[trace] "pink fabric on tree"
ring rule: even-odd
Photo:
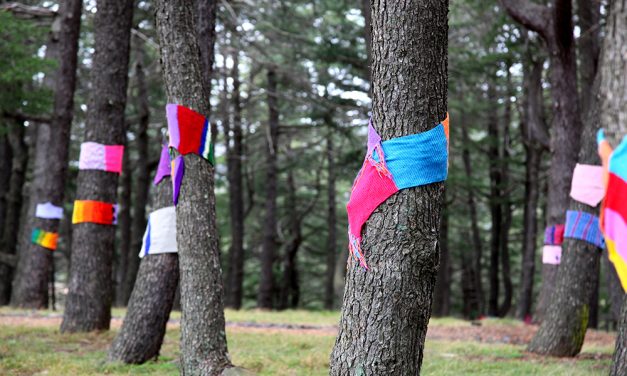
[[[570,195],[573,199],[584,204],[594,207],[598,206],[605,195],[605,188],[603,182],[603,170],[602,166],[598,166],[583,164],[577,164],[574,170]]]
[[[543,264],[559,265],[561,261],[562,248],[558,245],[545,245],[543,248]]]
[[[94,142],[85,142],[81,144],[81,150],[79,160],[79,170],[99,170],[121,174],[122,169],[122,162],[124,149],[124,145],[105,145]]]

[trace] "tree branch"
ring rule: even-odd
[[[47,116],[41,116],[23,113],[19,111],[15,112],[9,112],[5,111],[2,115],[6,118],[12,119],[17,121],[22,122],[26,121],[38,123],[50,123],[52,119]]]
[[[534,3],[528,0],[500,0],[501,4],[513,19],[528,29],[536,32],[542,36],[547,42],[551,33],[550,25],[552,19],[551,16],[551,9],[546,6]]]
[[[15,2],[0,5],[0,10],[8,11],[12,13],[17,17],[23,19],[41,19],[52,18],[56,17],[58,13],[48,8],[43,7],[31,6]]]

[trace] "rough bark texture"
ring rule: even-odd
[[[69,150],[70,132],[73,115],[74,95],[76,79],[77,56],[82,6],[82,0],[70,0],[60,3],[59,14],[61,18],[58,35],[52,35],[50,42],[56,44],[55,48],[58,53],[58,69],[54,95],[54,104],[51,124],[39,124],[37,131],[38,146],[35,152],[35,161],[29,201],[29,218],[26,224],[27,230],[37,227],[54,232],[59,232],[59,221],[39,219],[33,216],[36,204],[49,201],[58,206],[63,206],[64,200],[65,182]],[[47,285],[49,268],[52,262],[52,253],[26,240],[20,251],[21,254],[12,297],[12,304],[19,307],[44,308],[48,303]],[[24,231],[29,236],[30,232]]]
[[[233,55],[233,66],[232,70],[233,88],[231,99],[233,108],[232,145],[229,149],[229,163],[228,167],[231,232],[231,248],[229,252],[229,275],[227,276],[229,291],[227,306],[237,309],[241,308],[243,293],[244,259],[244,206],[243,183],[243,173],[242,166],[244,157],[243,150],[242,117],[242,109],[240,95],[239,62],[237,50]]]
[[[273,269],[277,244],[276,235],[277,217],[276,208],[277,186],[277,163],[278,141],[278,129],[279,121],[277,83],[275,70],[271,66],[267,73],[267,101],[269,113],[268,126],[266,135],[266,173],[265,212],[263,236],[263,242],[261,256],[261,273],[258,292],[257,306],[260,308],[269,309],[273,309],[274,283]]]
[[[124,119],[128,78],[128,68],[133,0],[102,0],[97,3],[98,10],[94,20],[95,50],[91,77],[92,85],[86,123],[84,140],[107,144],[125,144],[125,123]],[[110,324],[112,296],[112,264],[115,235],[115,226],[90,223],[81,223],[73,226],[72,249],[69,288],[63,320],[61,327],[61,332],[72,332],[108,329]],[[77,179],[76,200],[94,200],[115,204],[118,178],[116,173],[94,170],[80,170]]]
[[[450,302],[451,268],[448,242],[449,218],[448,205],[446,205],[443,210],[440,229],[440,238],[438,243],[439,251],[439,266],[433,300],[433,315],[438,317],[447,316],[450,314]],[[442,201],[446,202],[446,196],[445,194]]]
[[[549,77],[551,88],[554,115],[551,130],[551,165],[548,175],[548,194],[546,214],[546,225],[563,224],[565,212],[569,204],[569,196],[572,174],[577,159],[582,124],[578,96],[572,94],[577,92],[577,72],[575,48],[573,35],[572,0],[552,0],[552,6],[539,5],[528,0],[500,0],[504,7],[513,18],[527,28],[539,33],[546,43],[549,55],[551,68]],[[536,311],[535,320],[542,321],[544,313],[552,298],[553,288],[558,267],[553,265],[543,264],[542,279],[542,286]]]
[[[610,317],[607,319],[615,326],[611,326],[615,328],[621,319],[621,312],[623,300],[625,294],[615,269],[606,254],[601,254],[601,260],[603,273],[606,277],[607,295],[608,293],[610,304]]]
[[[327,226],[328,230],[327,239],[327,246],[325,292],[325,299],[324,303],[326,309],[333,309],[334,305],[334,298],[335,272],[337,252],[337,226],[336,203],[336,188],[335,157],[333,138],[333,134],[329,132],[326,142],[327,150]]]
[[[540,170],[544,148],[542,142],[548,143],[546,126],[544,121],[543,108],[542,79],[543,62],[529,60],[524,69],[524,92],[525,101],[523,111],[523,119],[521,128],[524,144],[526,157],[525,164],[525,192],[523,222],[523,243],[520,288],[517,311],[517,317],[522,320],[531,317],[535,271],[538,225],[538,216],[537,212],[540,192]]]
[[[627,2],[623,0],[615,0],[607,22],[606,37],[603,46],[600,68],[601,79],[600,90],[600,99],[601,125],[606,131],[609,143],[615,147],[624,139],[627,134],[627,81],[624,77],[627,77]],[[619,324],[619,331],[610,375],[627,375],[627,304],[623,303],[621,314],[621,320]]]
[[[366,272],[353,261],[349,265],[338,336],[331,356],[330,375],[416,375],[420,373],[425,336],[431,312],[432,295],[438,267],[438,243],[443,182],[399,191],[372,213],[364,228],[362,246],[369,268]],[[411,0],[372,0],[373,56],[372,72],[373,82],[373,123],[383,140],[425,131],[432,128],[446,117],[447,100],[447,23],[448,1],[424,1],[418,6]]]
[[[119,256],[115,271],[116,275],[116,281],[115,304],[122,307],[127,305],[130,292],[125,291],[127,287],[125,282],[131,250],[131,214],[130,205],[131,207],[132,174],[129,153],[125,153],[123,159],[123,168],[119,183],[120,187],[118,198],[119,211],[118,214],[118,228],[119,232],[118,253]]]
[[[173,305],[175,293],[179,278],[179,268],[178,255],[174,253],[147,255],[141,261],[135,285],[130,298],[126,315],[119,333],[114,340],[109,351],[108,360],[113,361],[121,361],[125,363],[141,364],[158,356],[166,330],[166,325]],[[172,186],[169,178],[165,178],[154,190],[154,211],[172,205]],[[132,248],[132,252],[137,258],[137,253],[140,248]]]
[[[214,168],[205,160],[194,154],[184,156],[185,174],[181,187],[177,209],[177,241],[179,260],[182,318],[181,323],[181,373],[185,375],[217,375],[230,365],[227,349],[225,329],[222,275],[220,264],[215,213]],[[182,105],[204,114],[209,112],[209,83],[203,80],[200,59],[200,51],[194,27],[194,2],[190,0],[160,1],[156,1],[156,24],[160,43],[161,61],[168,102]]]

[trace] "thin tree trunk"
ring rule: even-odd
[[[0,305],[5,305],[9,304],[11,296],[11,291],[13,276],[13,266],[11,263],[0,261]],[[11,163],[12,159],[10,147],[5,133],[0,136],[0,181],[10,181],[11,171]],[[0,185],[0,228],[4,228],[7,205],[6,196],[9,188],[7,184]],[[2,256],[11,256],[11,260],[15,261],[14,255],[6,255],[2,254]]]
[[[333,136],[332,132],[328,132],[326,142],[327,150],[327,226],[328,230],[327,239],[326,275],[325,288],[325,308],[329,310],[334,308],[335,283],[334,279],[335,275],[335,269],[337,253],[337,226],[336,203],[336,191],[335,153],[334,149]]]
[[[371,75],[372,67],[372,20],[371,7],[370,0],[361,0],[361,8],[365,23],[364,32],[365,39],[366,43],[367,61],[367,77],[370,83],[372,79]],[[372,89],[369,90],[372,92]]]
[[[601,257],[604,270],[604,273],[606,277],[607,293],[609,297],[610,309],[610,316],[608,320],[613,322],[615,328],[621,319],[621,311],[623,300],[625,294],[615,269],[606,254],[602,254]]]
[[[242,166],[244,157],[243,152],[242,113],[240,95],[239,62],[238,52],[233,53],[233,66],[232,70],[233,90],[231,99],[233,107],[233,121],[232,128],[233,134],[232,145],[229,151],[229,191],[232,245],[229,254],[229,275],[227,279],[229,284],[229,293],[228,306],[237,309],[241,308],[243,295],[244,257],[244,207],[243,184]]]
[[[543,110],[542,79],[543,61],[535,61],[529,58],[524,70],[524,93],[525,101],[523,111],[523,119],[521,129],[524,142],[526,158],[525,163],[525,193],[523,221],[523,243],[520,285],[520,292],[517,311],[517,317],[522,320],[531,319],[536,256],[538,225],[538,216],[537,212],[540,192],[540,172],[542,156],[544,150],[542,140],[544,139],[544,144],[548,144],[548,140],[544,136],[548,135],[544,121]]]
[[[178,255],[174,253],[146,255],[141,261],[136,282],[129,301],[128,310],[119,333],[114,340],[109,351],[108,357],[109,361],[121,361],[125,363],[141,364],[151,359],[158,357],[166,330],[166,326],[174,301],[175,294],[179,278],[179,268]],[[172,205],[172,185],[168,176],[154,189],[154,211]],[[136,254],[139,248],[133,248],[132,252]]]
[[[37,124],[37,144],[33,177],[29,198],[29,213],[33,215],[37,203],[51,202],[59,207],[64,205],[65,182],[69,153],[70,132],[73,117],[74,95],[76,80],[78,43],[82,8],[82,0],[69,0],[60,3],[59,13],[60,19],[58,35],[52,36],[50,42],[57,45],[49,48],[56,49],[59,63],[55,81],[53,114],[51,124]],[[48,305],[48,293],[47,289],[48,271],[53,260],[51,253],[25,239],[20,255],[11,303],[16,307],[43,308]],[[29,229],[40,228],[52,232],[59,232],[59,220],[40,219],[32,215],[26,224],[25,236],[30,236]]]
[[[177,244],[179,256],[182,319],[181,324],[181,371],[183,375],[217,375],[231,365],[228,354],[225,331],[222,274],[220,264],[216,223],[214,185],[214,168],[205,160],[194,154],[184,155],[185,173],[176,210],[177,218]],[[160,43],[161,61],[168,102],[182,105],[206,115],[210,108],[210,83],[203,80],[199,46],[194,27],[194,2],[190,0],[158,0],[156,4],[156,24]]]
[[[489,202],[491,219],[490,263],[489,274],[489,283],[488,314],[491,316],[497,316],[499,312],[498,307],[499,289],[500,285],[499,276],[499,258],[501,251],[501,238],[503,222],[503,215],[501,201],[501,193],[503,185],[502,178],[502,172],[499,164],[503,163],[500,158],[499,145],[501,142],[499,134],[498,120],[495,106],[492,106],[487,120],[489,144],[488,149],[490,185],[490,198]],[[488,83],[488,103],[497,103],[494,83]]]
[[[438,266],[438,240],[444,183],[436,183],[403,190],[392,196],[371,215],[365,227],[362,246],[369,268],[366,272],[354,262],[348,271],[339,331],[331,357],[330,375],[416,375],[420,373],[427,325],[431,314],[432,297]],[[447,23],[448,1],[426,1],[417,6],[410,0],[372,0],[373,41],[373,115],[372,120],[383,140],[422,132],[432,128],[446,117],[447,79]]]
[[[440,237],[438,243],[440,259],[439,260],[439,266],[433,300],[433,315],[439,317],[448,316],[450,313],[450,300],[451,270],[448,239],[449,227],[449,213],[448,204],[446,204],[446,194],[444,194],[443,199],[445,206],[443,210],[440,229]],[[473,286],[472,278],[469,285]]]
[[[125,113],[128,77],[128,67],[132,16],[134,2],[131,0],[99,1],[94,21],[95,50],[91,77],[92,85],[85,130],[85,140],[109,145],[114,144],[125,144]],[[80,223],[74,225],[72,244],[71,266],[68,287],[69,291],[61,329],[62,332],[76,332],[108,329],[110,325],[112,296],[112,265],[115,235],[115,226],[90,223]],[[117,173],[95,170],[80,170],[77,179],[77,200],[95,200],[115,204],[117,189],[118,177]]]
[[[266,138],[266,191],[264,229],[264,237],[261,258],[261,275],[259,285],[257,304],[258,308],[271,309],[274,307],[273,301],[274,291],[274,282],[273,269],[277,245],[276,232],[277,215],[276,210],[277,184],[278,125],[279,121],[279,116],[277,98],[278,97],[276,77],[276,73],[273,67],[269,67],[267,74],[267,79],[268,89],[267,98],[269,114]]]
[[[573,35],[572,4],[571,0],[554,0],[551,6],[545,6],[526,0],[500,0],[510,15],[528,29],[538,32],[545,42],[549,53],[551,68],[549,77],[553,102],[553,124],[551,128],[551,165],[548,175],[547,226],[563,224],[565,212],[570,200],[569,195],[573,169],[577,160],[582,126],[580,106],[577,94],[577,77],[576,54]],[[553,299],[552,294],[558,267],[554,265],[543,264],[541,291],[535,317],[537,321],[542,321],[547,307]]]
[[[118,213],[117,225],[120,236],[118,249],[119,256],[117,265],[116,278],[117,282],[115,298],[115,305],[122,307],[127,306],[129,293],[125,291],[127,287],[125,282],[128,269],[128,262],[130,258],[130,254],[133,253],[131,246],[131,211],[130,209],[131,203],[132,169],[130,161],[130,153],[125,152],[123,158],[123,166],[119,184],[120,188],[118,199],[119,210]]]

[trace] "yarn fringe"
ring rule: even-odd
[[[377,171],[380,177],[385,176],[390,178],[393,176],[389,170],[385,161],[385,155],[382,146],[379,142],[374,148],[374,152],[377,152],[378,161],[373,158],[372,152],[368,154],[366,159]]]
[[[366,263],[360,244],[362,240],[352,235],[349,230],[349,250],[355,260],[359,262],[360,266],[366,270],[368,270],[368,267]]]

